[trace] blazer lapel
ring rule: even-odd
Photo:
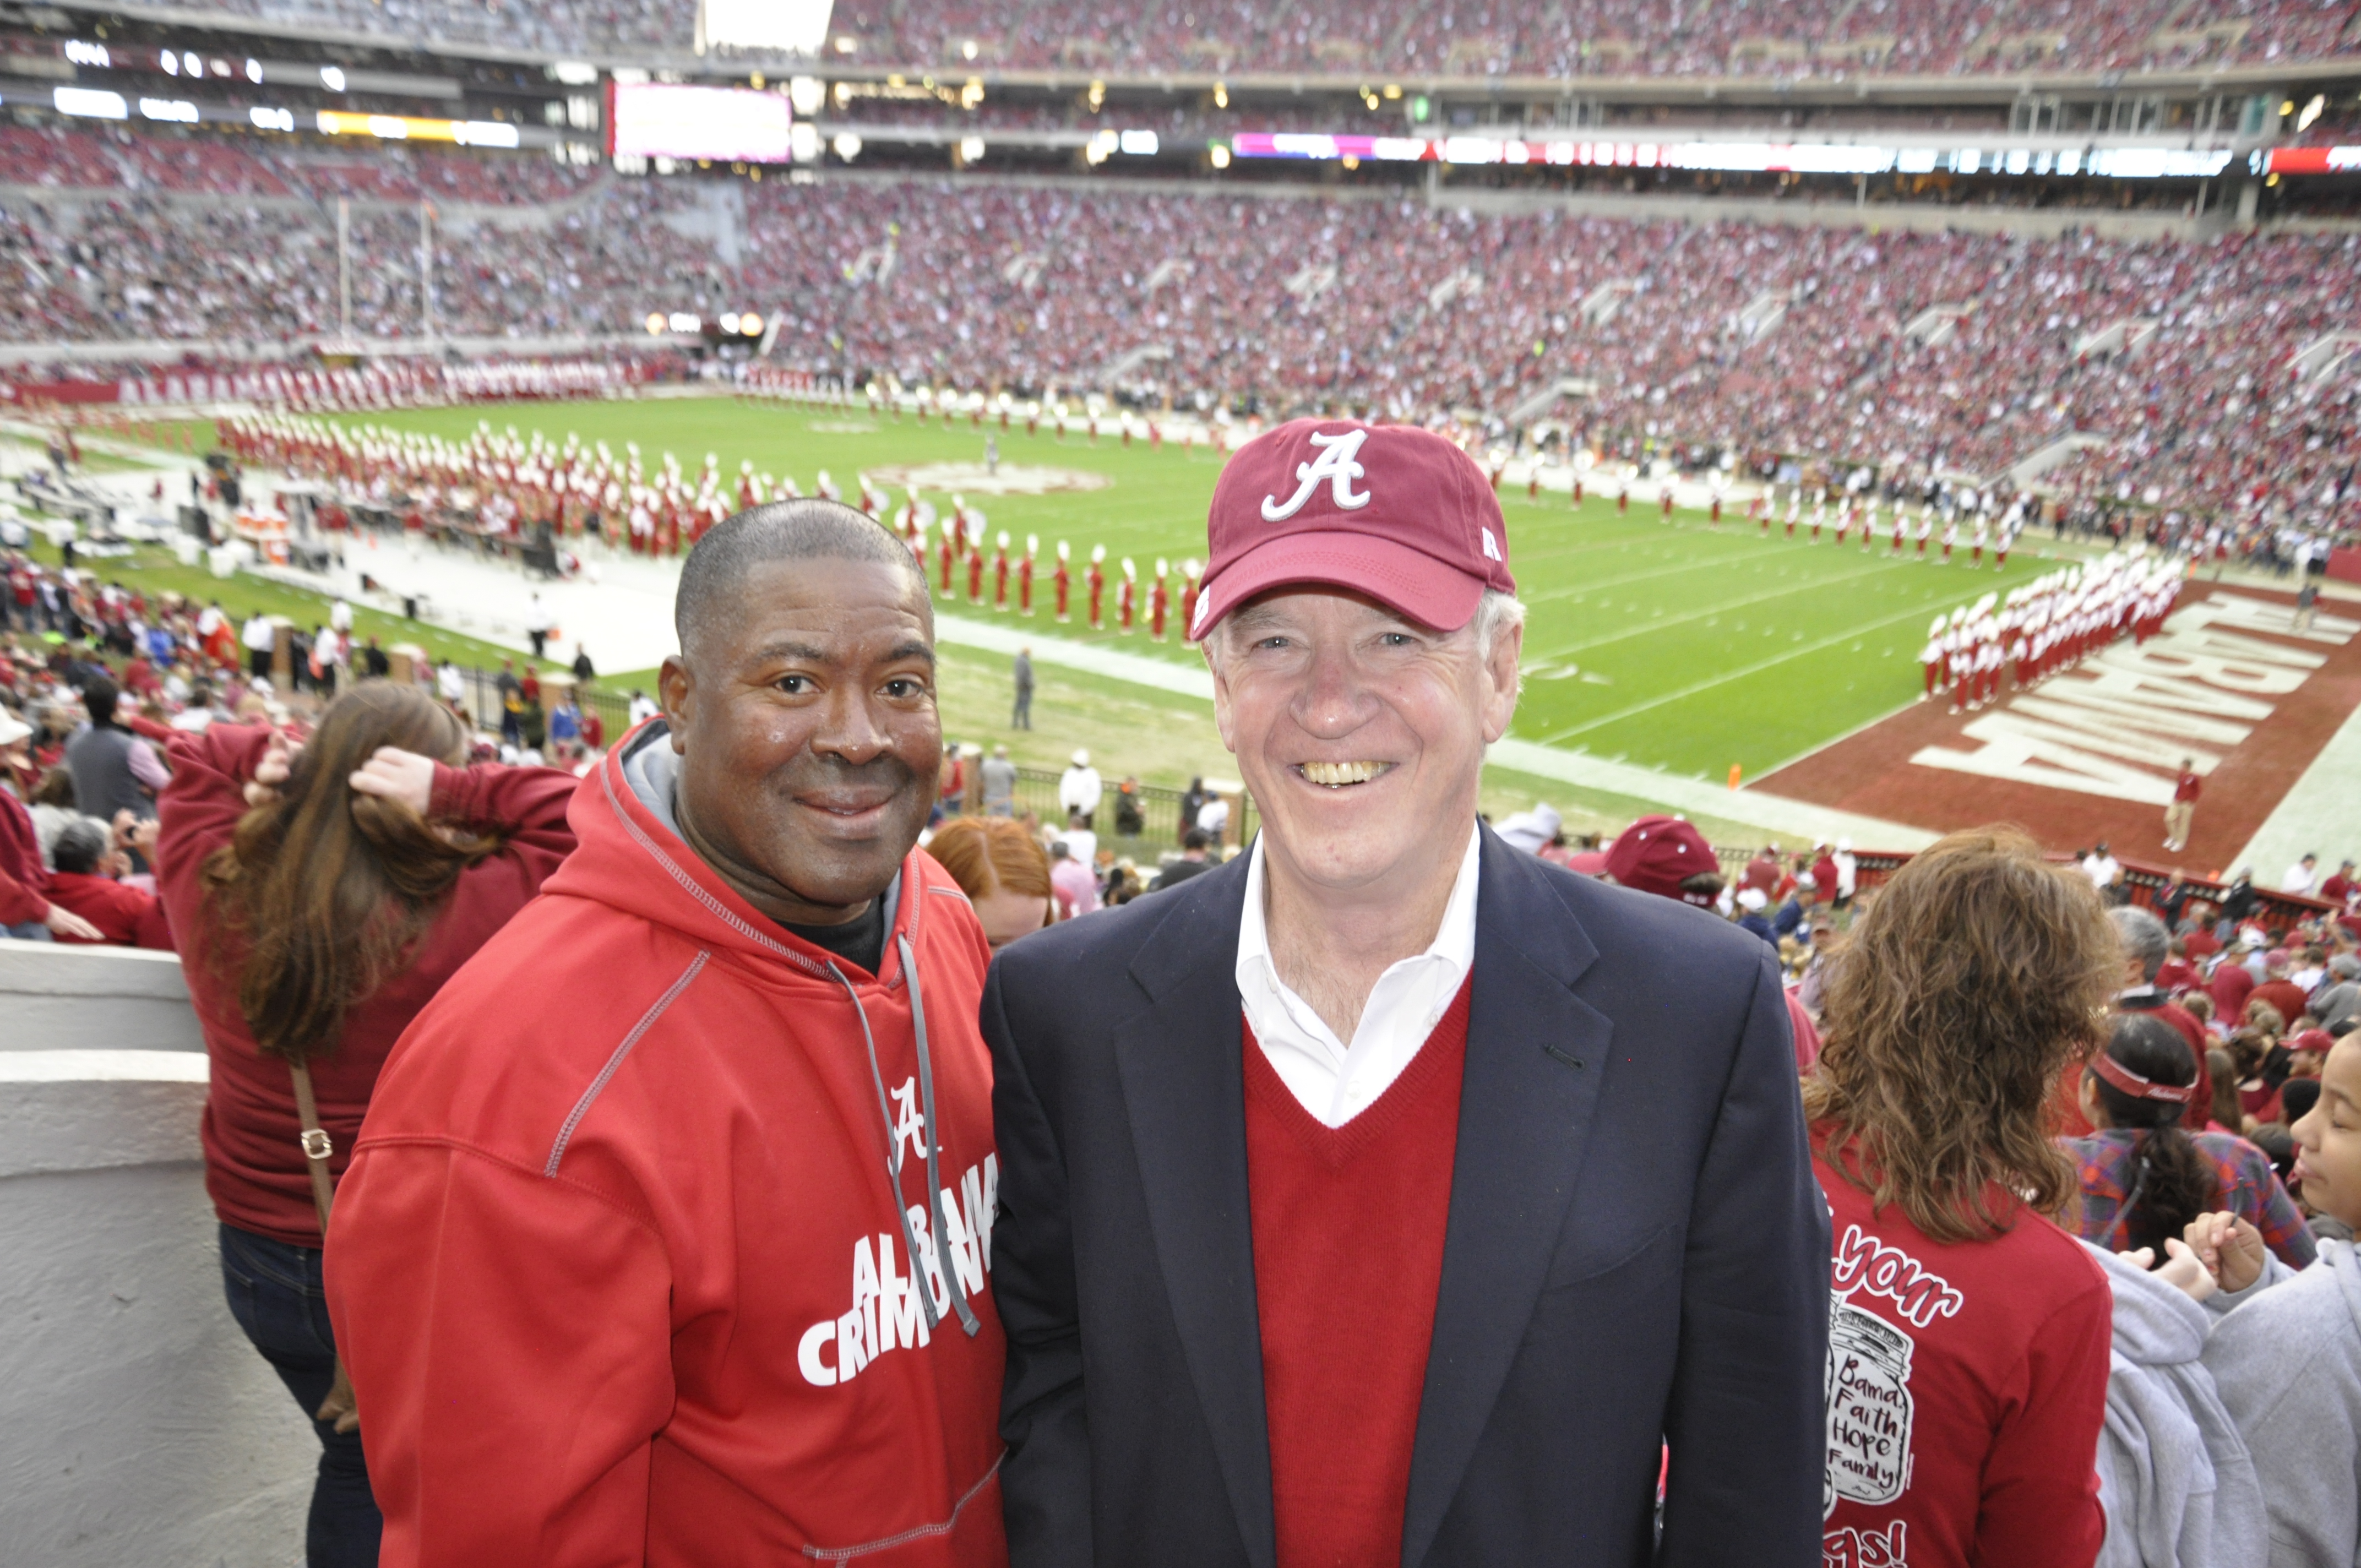
[[[1130,971],[1152,1003],[1116,1030],[1115,1052],[1156,1252],[1185,1356],[1214,1445],[1248,1558],[1258,1568],[1275,1568],[1275,1533],[1250,1223],[1243,1086],[1241,1007],[1234,964],[1246,868],[1243,858],[1200,879],[1135,959]]]
[[[1598,954],[1537,864],[1485,830],[1469,1028],[1444,1260],[1405,1511],[1402,1563],[1416,1568],[1433,1541],[1521,1342],[1556,1247],[1581,1164],[1613,1025],[1568,989]]]

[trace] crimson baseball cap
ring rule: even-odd
[[[1209,514],[1209,561],[1190,635],[1198,640],[1225,615],[1257,594],[1279,586],[1316,584],[1358,590],[1423,626],[1448,631],[1467,625],[1487,588],[1513,594],[1501,511],[1487,477],[1465,452],[1441,436],[1415,427],[1306,418],[1284,423],[1240,447],[1217,481]]]
[[[1683,892],[1681,883],[1701,873],[1720,872],[1718,857],[1697,828],[1687,821],[1665,816],[1652,816],[1638,819],[1618,838],[1607,854],[1606,869],[1617,884],[1703,906],[1710,906],[1714,900],[1708,895]]]

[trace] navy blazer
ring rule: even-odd
[[[1681,904],[1585,880],[1510,849],[1484,830],[1468,1036],[1444,1259],[1403,1520],[1402,1565],[1820,1568],[1829,1239],[1801,1113],[1790,1028],[1773,958],[1758,938]],[[1274,1522],[1249,1215],[1236,945],[1246,871],[1244,857],[1169,891],[1024,938],[993,963],[982,1023],[994,1057],[1000,1210],[992,1240],[993,1283],[1008,1347],[1001,1482],[1014,1568],[1275,1567]],[[1652,1530],[1661,1446],[1672,1454],[1661,1544]]]

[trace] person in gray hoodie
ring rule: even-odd
[[[2323,1241],[2316,1262],[2299,1273],[2268,1255],[2251,1223],[2213,1213],[2191,1223],[2187,1240],[2224,1288],[2205,1304],[2224,1315],[2211,1332],[2202,1359],[2254,1461],[2268,1510],[2270,1568],[2350,1568],[2361,1562],[2361,1261],[2351,1242]],[[2361,1224],[2361,1034],[2339,1040],[2325,1060],[2319,1102],[2291,1130],[2300,1147],[2293,1173],[2308,1205],[2350,1224]]]
[[[2176,1254],[2162,1270],[2150,1271],[2150,1249],[2120,1255],[2093,1247],[2091,1255],[2107,1274],[2113,1293],[2111,1365],[2097,1467],[2108,1530],[2094,1568],[2265,1568],[2268,1554],[2263,1493],[2253,1461],[2201,1357],[2212,1320],[2199,1302],[2214,1292],[2213,1282],[2187,1246],[2176,1239],[2168,1245]]]

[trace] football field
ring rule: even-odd
[[[1521,739],[1720,783],[1734,764],[1750,779],[1909,703],[1918,689],[1917,654],[1932,615],[2034,576],[2040,566],[2020,555],[2006,575],[1968,569],[1964,545],[1950,566],[1891,556],[1887,541],[1810,543],[1808,514],[1792,541],[1778,523],[1768,539],[1734,511],[1718,528],[1688,510],[1664,522],[1653,502],[1634,497],[1628,517],[1595,493],[1578,509],[1563,489],[1532,501],[1518,485],[1502,495],[1512,568],[1530,612],[1525,649],[1526,686],[1512,733]],[[693,479],[711,452],[733,487],[741,461],[794,479],[808,494],[825,467],[851,500],[865,470],[899,507],[911,484],[940,509],[956,491],[987,515],[986,555],[1004,529],[1020,554],[1028,534],[1039,536],[1041,557],[1033,625],[1045,634],[1194,663],[1174,628],[1160,645],[1141,626],[1127,637],[1115,630],[1115,586],[1126,555],[1146,577],[1155,563],[1204,555],[1204,516],[1220,462],[1210,449],[1027,433],[1021,420],[1008,432],[806,405],[677,399],[401,411],[347,421],[463,438],[482,420],[562,444],[569,433],[620,454],[633,442],[650,471],[670,452]],[[1060,541],[1070,545],[1075,583],[1071,623],[1051,621],[1048,576]],[[1096,545],[1107,549],[1106,630],[1086,625],[1082,578]],[[983,462],[987,436],[1000,444],[999,474],[987,477]],[[965,600],[966,571],[960,569],[950,598]]]

